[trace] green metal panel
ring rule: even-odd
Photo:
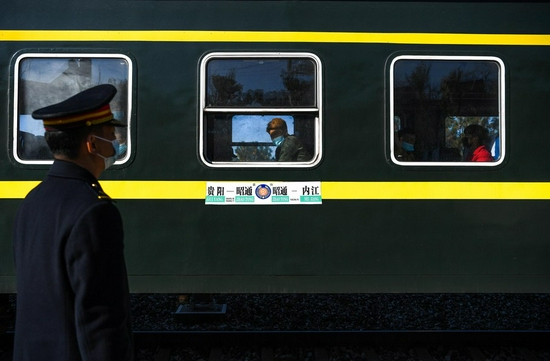
[[[261,179],[288,181],[372,181],[549,182],[550,172],[544,146],[550,133],[550,122],[545,120],[550,96],[550,46],[539,46],[305,42],[244,42],[104,41],[5,41],[0,38],[0,121],[5,131],[0,131],[0,181],[41,180],[49,167],[17,165],[10,156],[13,55],[29,51],[74,51],[85,52],[120,51],[135,58],[135,154],[132,162],[123,168],[106,171],[102,178],[112,180],[150,180],[249,181]],[[548,201],[398,200],[325,200],[321,206],[258,207],[254,206],[205,206],[203,200],[119,200],[117,204],[123,215],[126,235],[126,255],[132,292],[550,292]],[[230,1],[130,1],[73,3],[8,1],[0,15],[0,30],[82,30],[221,30],[410,33],[550,34],[550,5],[541,3],[507,3],[266,1],[258,2]],[[211,169],[201,164],[197,157],[198,69],[201,56],[212,51],[308,51],[320,57],[323,65],[323,162],[314,169]],[[506,127],[509,147],[505,164],[494,169],[471,169],[414,167],[405,169],[391,164],[387,159],[388,93],[388,61],[397,54],[493,55],[502,59],[506,67]],[[20,200],[0,199],[0,292],[14,292],[13,258],[11,254],[11,225]]]

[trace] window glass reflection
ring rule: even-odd
[[[502,144],[500,140],[502,129],[501,105],[504,101],[501,97],[501,78],[502,64],[497,61],[471,58],[465,59],[458,57],[445,59],[423,58],[416,59],[411,56],[396,59],[393,64],[393,109],[392,135],[394,140],[392,152],[393,159],[399,163],[418,162],[493,162],[501,160],[502,152]],[[467,135],[473,129],[477,130],[474,135]],[[479,153],[484,153],[483,157],[472,156]]]
[[[210,115],[207,122],[208,128],[207,150],[208,160],[215,162],[263,162],[286,161],[310,161],[314,148],[314,118],[304,115],[273,115],[241,114],[239,115]],[[273,141],[266,130],[269,122],[276,118],[284,120],[287,126],[287,134],[292,138],[284,140],[289,142],[283,149],[288,148],[289,143],[299,141],[308,155],[307,159],[287,159],[276,151],[278,147]]]
[[[214,107],[236,106],[251,107],[315,106],[315,63],[308,59],[234,59],[212,60],[207,63],[207,106]]]
[[[17,159],[23,162],[42,161],[52,161],[53,157],[45,141],[42,121],[34,119],[31,115],[34,110],[60,102],[84,90],[96,85],[108,83],[114,85],[117,89],[117,94],[110,104],[114,117],[130,124],[130,120],[128,106],[130,66],[128,59],[115,57],[55,57],[50,54],[31,54],[21,57],[18,63],[17,94],[17,102],[16,107],[18,116],[16,127],[17,131],[14,148]],[[126,136],[127,128],[117,129],[117,137],[126,150],[119,158],[119,162],[128,158],[127,148],[130,143]]]
[[[319,57],[309,53],[254,53],[212,53],[205,56],[201,62],[200,103],[201,107],[199,149],[201,160],[207,165],[213,167],[292,167],[302,168],[315,166],[321,160],[321,126],[322,122],[321,95],[321,63]]]

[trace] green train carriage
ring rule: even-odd
[[[130,123],[126,134],[119,134],[129,147],[126,154],[100,180],[108,194],[115,198],[124,218],[127,267],[132,292],[202,293],[233,292],[519,292],[549,292],[550,280],[548,224],[550,173],[544,147],[550,126],[546,119],[550,75],[550,6],[545,3],[313,1],[138,1],[53,3],[11,2],[0,14],[0,79],[4,133],[0,131],[0,198],[2,213],[0,224],[0,293],[15,293],[15,277],[11,247],[11,229],[16,209],[28,191],[44,177],[51,161],[40,137],[40,125],[28,118],[34,108],[96,83],[110,82],[120,90],[112,105],[116,115]],[[306,162],[277,162],[265,127],[273,117],[282,117],[312,155]],[[481,124],[490,132],[493,162],[468,162],[461,142],[463,129],[470,124]],[[417,134],[413,161],[400,161],[395,146],[400,129],[412,128]]]

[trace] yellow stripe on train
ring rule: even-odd
[[[195,31],[177,30],[171,31],[163,30],[25,30],[0,30],[0,41],[125,41],[158,42],[255,42],[264,43],[268,42],[319,43],[367,43],[422,44],[473,45],[505,45],[550,46],[550,35],[544,34],[474,34],[440,33],[381,33],[359,32],[303,32],[281,31]]]
[[[550,200],[550,183],[542,182],[321,182],[322,200],[469,200]],[[160,200],[165,199],[182,200],[205,199],[206,189],[206,181],[109,181],[100,181],[105,192],[115,199],[129,199]],[[38,181],[0,181],[0,199],[23,199],[29,191],[39,183]]]

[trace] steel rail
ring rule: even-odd
[[[550,339],[550,330],[370,330],[368,331],[134,331],[134,337],[136,345],[156,345],[170,347],[182,347],[186,346],[201,347],[213,347],[254,346],[258,347],[275,346],[298,346],[302,347],[315,346],[388,345],[418,346],[435,345],[462,346],[499,346],[532,347],[547,347]]]

